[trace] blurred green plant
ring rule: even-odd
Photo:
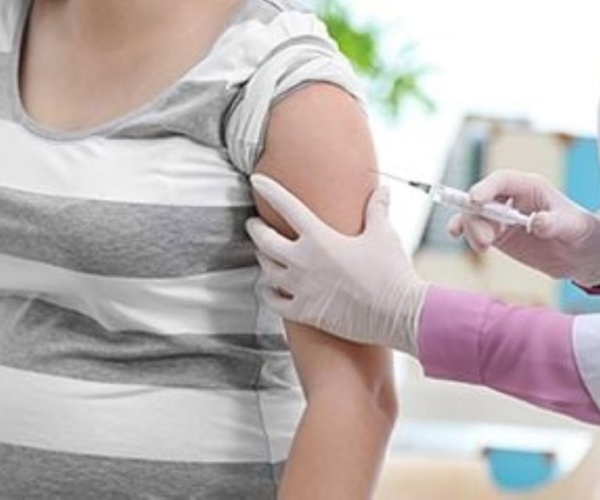
[[[431,72],[431,68],[421,65],[417,60],[417,46],[413,43],[406,44],[397,53],[393,61],[383,56],[383,46],[386,34],[384,29],[374,24],[358,26],[351,16],[350,9],[340,0],[316,0],[315,5],[317,13],[326,25],[331,35],[337,42],[343,54],[351,61],[357,72],[369,82],[369,98],[378,105],[385,115],[393,119],[398,117],[407,104],[415,102],[423,107],[427,112],[435,111],[435,103],[422,88],[422,78]]]

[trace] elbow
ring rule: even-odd
[[[383,381],[378,386],[364,387],[355,394],[351,404],[355,409],[360,405],[364,411],[364,417],[368,419],[377,430],[379,435],[384,439],[387,440],[391,434],[398,418],[399,414],[399,404],[395,386],[393,379],[390,378]]]
[[[392,369],[386,369],[377,374],[362,380],[361,389],[358,390],[358,397],[364,401],[368,401],[367,405],[372,416],[381,424],[380,427],[390,433],[399,417],[399,400]]]
[[[399,405],[398,396],[393,381],[390,380],[385,383],[377,392],[374,396],[373,408],[378,414],[383,426],[386,428],[388,433],[391,433],[394,426],[399,417]]]

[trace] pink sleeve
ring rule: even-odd
[[[600,423],[600,413],[584,385],[575,360],[572,339],[573,316],[545,309],[509,306],[480,294],[453,291],[433,286],[428,292],[420,319],[419,356],[428,376],[486,386],[544,408],[594,423]]]

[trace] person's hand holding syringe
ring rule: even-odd
[[[598,219],[566,197],[545,179],[537,175],[507,170],[498,170],[483,179],[469,189],[468,193],[446,186],[412,181],[385,173],[380,174],[400,181],[430,194],[435,202],[456,208],[460,211],[451,220],[448,227],[449,233],[455,237],[464,235],[472,249],[481,253],[493,246],[518,261],[553,277],[571,279],[581,284],[588,285],[600,282],[598,259],[589,249],[597,246],[590,243],[598,238]],[[497,200],[507,200],[504,204]]]
[[[491,220],[507,226],[513,226],[517,225],[524,226],[529,234],[532,230],[532,225],[535,217],[535,213],[525,214],[514,208],[513,207],[511,198],[505,204],[494,201],[482,204],[475,203],[467,192],[454,188],[440,184],[431,184],[413,180],[408,180],[402,177],[382,172],[378,172],[383,176],[400,182],[429,194],[434,202],[458,209],[463,213],[469,214]]]

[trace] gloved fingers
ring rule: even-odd
[[[483,179],[469,189],[469,194],[472,201],[479,204],[488,203],[499,199],[501,200],[514,198],[517,203],[524,197],[532,198],[534,193],[545,188],[545,183],[544,179],[538,176],[510,170],[498,170]]]
[[[482,218],[460,213],[453,216],[447,225],[447,229],[451,236],[457,238],[464,235],[470,247],[477,252],[482,252],[487,250],[505,231],[505,227],[498,223]]]
[[[479,252],[485,252],[499,238],[506,228],[498,223],[480,217],[463,214],[463,224],[464,234],[469,244],[474,251]]]
[[[286,268],[259,251],[257,251],[256,256],[264,276],[265,276],[270,283],[274,283],[276,281],[280,283],[286,270]]]
[[[463,235],[464,231],[463,217],[461,213],[458,213],[453,216],[448,223],[446,228],[448,232],[452,237],[457,238]]]
[[[293,241],[286,238],[269,226],[259,218],[255,217],[246,220],[246,230],[258,249],[258,251],[267,256],[271,259],[280,263],[286,266],[290,261],[295,244]]]
[[[389,188],[385,186],[380,186],[372,193],[366,211],[366,231],[376,230],[389,225],[389,215],[390,193]]]
[[[288,320],[297,321],[300,319],[294,316],[293,301],[293,297],[285,297],[277,290],[268,286],[267,288],[263,290],[261,295],[263,300],[269,309],[270,309],[278,315]]]
[[[292,296],[298,282],[297,280],[293,280],[289,269],[272,260],[263,254],[257,252],[256,256],[261,268],[263,275],[271,287],[279,290],[286,295]]]
[[[262,174],[255,174],[251,176],[251,182],[253,187],[261,197],[265,199],[269,204],[279,215],[285,219],[298,235],[306,233],[312,233],[325,226],[323,222],[301,201],[281,185],[272,179]]]

